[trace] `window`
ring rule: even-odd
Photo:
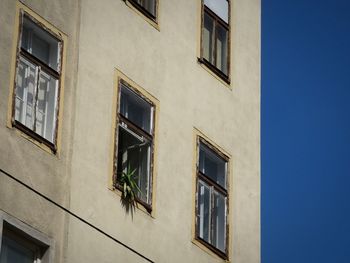
[[[146,16],[151,19],[155,21],[157,16],[156,12],[157,6],[157,0],[129,0],[131,4]]]
[[[154,126],[155,104],[149,99],[144,96],[122,79],[119,79],[118,87],[119,93],[118,97],[119,101],[118,116],[118,121],[116,131],[117,142],[114,160],[115,160],[114,174],[116,187],[120,189],[118,181],[121,174],[129,169],[135,172],[138,186],[140,190],[137,197],[137,201],[146,208],[148,212],[152,212],[152,177],[154,142]]]
[[[61,72],[61,57],[63,41],[56,35],[45,27],[34,18],[22,10],[20,19],[21,23],[19,40],[18,44],[17,59],[14,94],[12,108],[12,124],[41,143],[47,145],[52,151],[56,152],[57,126],[59,92]]]
[[[228,258],[227,248],[228,224],[227,220],[228,208],[227,174],[228,164],[228,157],[223,154],[201,137],[197,137],[197,156],[196,197],[196,239],[201,243],[224,259]]]
[[[0,224],[1,241],[0,246],[0,263],[39,263],[37,262],[46,263],[51,262],[50,245],[51,241],[46,237],[42,234],[19,221],[2,212],[0,214],[1,223]],[[6,218],[1,218],[2,216]]]
[[[230,44],[230,37],[229,14],[230,4],[229,0],[202,0],[202,15],[201,38],[201,57],[199,61],[207,66],[212,71],[226,82],[229,82],[229,64],[230,50],[229,48]]]

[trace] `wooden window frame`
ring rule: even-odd
[[[208,249],[213,252],[221,258],[225,260],[229,259],[229,228],[229,185],[228,176],[229,174],[228,170],[229,162],[229,157],[226,155],[211,143],[203,137],[197,134],[196,139],[196,170],[195,187],[196,191],[195,196],[195,230],[194,232],[196,240]],[[209,243],[203,239],[199,236],[198,217],[198,204],[199,182],[200,180],[221,194],[226,198],[226,209],[225,218],[226,226],[225,235],[226,233],[225,242],[225,253],[213,245]],[[226,189],[201,172],[199,169],[199,163],[200,147],[201,143],[207,147],[215,153],[215,154],[226,162],[226,170],[225,179]],[[213,219],[210,223],[210,232],[213,228]],[[211,210],[213,210],[214,206],[213,204],[210,204]],[[211,202],[213,202],[213,198],[211,195]]]
[[[147,203],[137,197],[135,198],[137,203],[144,207],[147,212],[151,214],[153,210],[154,192],[154,160],[155,136],[156,108],[157,106],[155,102],[154,102],[144,95],[136,88],[126,80],[119,76],[117,87],[117,110],[116,108],[117,115],[116,119],[114,148],[113,165],[113,186],[120,191],[123,191],[122,187],[118,184],[117,173],[118,150],[119,128],[121,126],[126,125],[128,129],[140,136],[144,136],[146,139],[150,141],[150,168],[149,166],[150,175],[148,185],[150,193],[150,203]],[[153,122],[152,125],[151,134],[144,130],[127,118],[120,113],[121,86],[121,84],[125,86],[133,92],[139,97],[147,102],[153,108],[152,117]]]
[[[51,30],[44,24],[38,20],[31,14],[23,9],[20,9],[19,16],[19,23],[17,45],[15,69],[12,97],[11,120],[12,127],[16,128],[36,141],[48,147],[52,153],[56,154],[58,149],[57,149],[59,122],[60,103],[62,75],[64,48],[64,41],[62,37]],[[38,78],[40,76],[40,72],[42,71],[54,78],[58,80],[57,89],[57,99],[56,103],[57,107],[55,108],[56,114],[53,142],[52,142],[35,132],[35,126],[37,109],[34,112],[34,123],[33,130],[29,128],[15,119],[16,86],[17,73],[20,57],[22,57],[39,68]],[[21,45],[24,16],[31,21],[39,28],[52,37],[58,42],[59,47],[58,70],[53,69],[47,64],[25,50]],[[38,91],[38,83],[35,88],[35,102],[37,102]]]
[[[201,0],[201,18],[200,49],[200,57],[197,61],[203,64],[221,79],[228,84],[230,84],[230,61],[231,33],[230,35],[231,29],[230,25],[231,15],[231,0],[226,0],[228,3],[228,23],[227,23],[204,4],[204,0]],[[212,63],[205,59],[203,55],[203,39],[204,21],[204,17],[205,13],[213,19],[214,27],[214,46],[213,50],[214,56],[214,62]],[[227,57],[226,55],[227,63],[227,76],[225,73],[215,66],[217,57],[217,32],[216,27],[219,23],[223,28],[227,30]]]
[[[136,2],[136,0],[126,0],[129,1],[131,5],[132,5],[140,12],[148,18],[155,22],[157,22],[158,10],[157,5],[159,0],[154,0],[155,2],[154,11],[155,9],[155,15],[154,15],[150,12],[142,5]],[[141,0],[144,1],[146,0]]]

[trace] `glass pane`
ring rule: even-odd
[[[39,59],[58,72],[59,66],[59,58],[60,54],[59,41],[49,33],[40,27],[36,24],[30,19],[26,15],[23,18],[23,27],[21,41],[21,47],[25,49],[25,50]]]
[[[36,80],[36,69],[35,65],[24,59],[25,58],[20,57],[17,68],[16,83],[16,88],[15,92],[16,97],[15,102],[15,119],[33,131],[34,125],[34,103]]]
[[[150,158],[151,142],[145,139],[131,131],[126,128],[119,127],[118,146],[117,174],[117,179],[123,172],[127,172],[129,165],[132,172],[135,169],[136,180],[141,191],[137,196],[143,201],[150,204],[151,202],[150,183]]]
[[[213,52],[214,41],[213,43],[214,33],[214,22],[212,18],[208,15],[205,12],[204,17],[204,23],[202,39],[202,47],[203,57],[208,61],[211,63],[213,63],[214,59]]]
[[[222,71],[225,75],[227,75],[228,67],[227,60],[228,62],[228,54],[227,50],[228,34],[227,30],[219,24],[218,23],[216,27],[217,33],[217,37],[216,42],[217,40],[217,47],[216,45],[217,50],[216,59],[216,67]]]
[[[132,122],[147,132],[151,134],[153,127],[152,120],[152,116],[153,112],[152,107],[149,103],[127,87],[123,84],[121,84],[120,112],[124,116]]]
[[[211,213],[211,209],[210,205],[211,203],[210,188],[203,182],[199,180],[198,183],[198,191],[197,195],[198,201],[197,207],[198,211],[197,210],[198,217],[197,230],[199,234],[199,237],[209,243],[210,241],[210,229]]]
[[[155,7],[156,7],[155,2],[155,0],[144,0],[144,5],[143,3],[144,8],[154,16],[156,16]]]
[[[140,146],[138,150],[137,149],[137,153],[139,157],[139,167],[137,171],[138,179],[138,185],[141,191],[138,196],[141,200],[149,204],[151,204],[150,193],[151,182],[150,177],[150,159],[151,147],[150,142],[145,142],[144,145]]]
[[[5,236],[3,236],[1,248],[0,263],[33,263],[35,258],[34,257],[34,252],[26,247]]]
[[[156,15],[156,0],[132,0],[132,1],[137,3],[137,4],[141,6],[145,9],[151,14],[155,17]]]
[[[43,137],[51,142],[54,142],[56,122],[57,106],[57,100],[58,80],[54,78],[42,71],[39,78],[39,86],[37,98],[38,99],[37,103],[36,122],[36,132]]]
[[[228,0],[204,0],[204,4],[209,8],[217,15],[223,20],[227,23],[228,23]]]
[[[226,161],[224,160],[220,157],[214,152],[212,150],[202,143],[200,144],[199,159],[199,170],[204,174],[223,187],[226,188]]]
[[[225,252],[226,235],[226,197],[219,193],[215,191],[214,192],[214,201],[213,222],[213,232],[212,245],[213,245],[222,251]]]

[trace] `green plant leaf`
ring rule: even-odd
[[[122,172],[122,173],[119,179],[120,184],[123,186],[123,192],[122,197],[129,203],[133,205],[137,196],[137,194],[141,191],[137,183],[137,179],[138,177],[136,173],[137,169],[138,168],[132,169],[131,168],[130,163],[129,163],[126,170]]]

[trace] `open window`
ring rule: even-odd
[[[137,185],[139,189],[137,192],[137,202],[144,206],[148,212],[152,212],[152,198],[153,166],[154,138],[154,126],[155,104],[140,93],[123,79],[119,79],[118,86],[118,114],[116,130],[116,138],[114,173],[114,183],[117,188],[121,189],[120,180],[123,173],[127,173],[132,171],[135,175]]]
[[[208,142],[201,137],[197,137],[197,141],[196,190],[196,225],[195,238],[206,247],[224,259],[228,259],[228,222],[227,218],[228,212],[228,192],[227,187],[228,161],[228,157],[222,153]]]
[[[57,35],[47,28],[40,22],[27,13],[21,10],[20,15],[20,29],[18,41],[16,70],[12,109],[12,125],[41,143],[45,144],[55,153],[57,149],[57,133],[61,72],[63,40]]]
[[[199,61],[209,68],[209,69],[226,82],[229,83],[230,55],[230,26],[229,22],[230,18],[230,0],[202,0],[201,39],[201,52]]]

